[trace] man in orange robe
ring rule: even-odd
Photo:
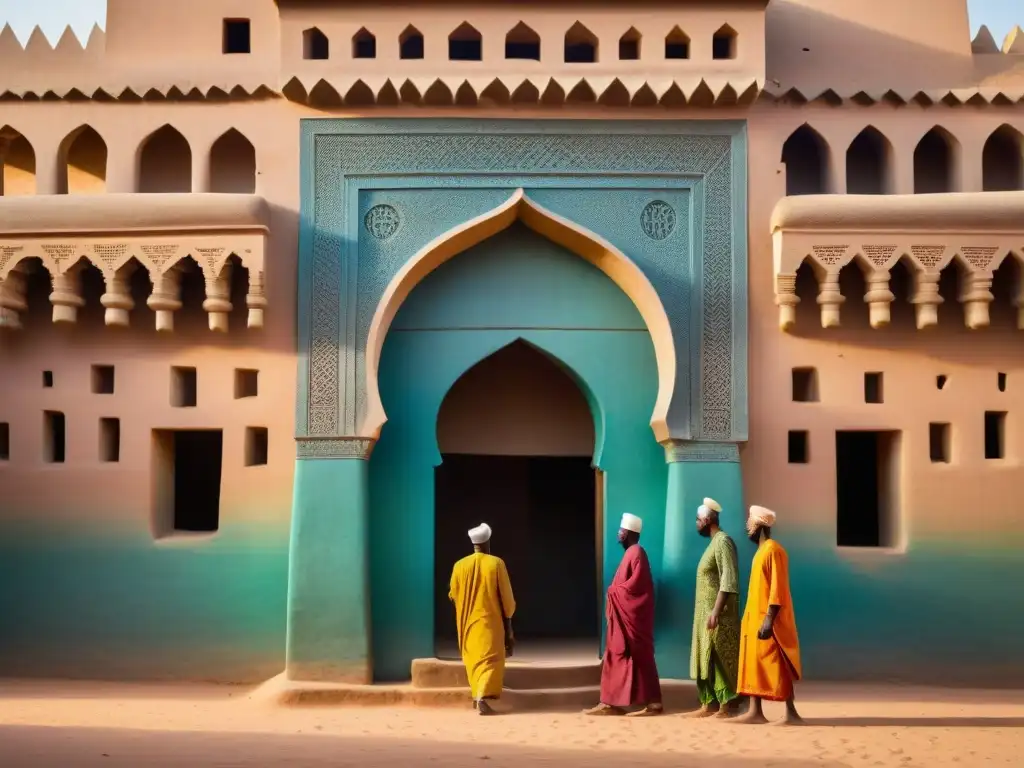
[[[732,721],[740,723],[766,723],[761,700],[786,702],[786,714],[780,725],[795,725],[803,723],[794,705],[794,684],[802,675],[799,644],[788,573],[788,557],[784,548],[770,536],[777,514],[763,507],[751,506],[747,523],[747,534],[758,546],[752,565],[745,610],[741,627],[738,693],[751,698],[748,712]]]

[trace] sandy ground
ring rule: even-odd
[[[792,768],[855,766],[935,766],[1024,765],[1024,693],[902,688],[802,685],[800,705],[808,726],[794,729],[686,720],[676,716],[636,720],[585,717],[575,713],[515,714],[483,719],[471,711],[403,708],[281,708],[245,690],[205,687],[0,682],[0,766],[275,766],[351,766],[387,768],[548,765],[563,768],[618,766],[750,768],[765,766]],[[778,716],[781,707],[766,706],[768,717]]]

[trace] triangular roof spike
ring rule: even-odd
[[[102,50],[105,46],[105,32],[99,24],[94,24],[87,39],[86,46],[86,50],[92,50],[97,49]]]
[[[26,52],[31,52],[43,50],[50,51],[54,50],[49,40],[43,32],[40,26],[36,25],[34,28],[25,47]]]
[[[10,24],[5,24],[2,30],[0,30],[0,53],[12,52],[15,51],[22,52],[24,48]]]
[[[1016,55],[1020,54],[1024,54],[1024,30],[1018,25],[1009,31],[1004,41],[1002,48],[1003,53]]]
[[[76,34],[69,24],[61,35],[55,48],[56,51],[65,52],[81,52],[84,50],[81,42]]]
[[[972,43],[972,53],[977,54],[984,54],[999,53],[999,48],[989,28],[985,25],[981,25]]]

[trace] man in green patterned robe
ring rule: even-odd
[[[720,529],[719,520],[721,506],[713,499],[705,498],[697,513],[697,528],[700,536],[711,539],[697,567],[695,610],[691,653],[690,676],[697,684],[701,708],[691,713],[690,717],[730,717],[730,704],[736,698],[740,631],[737,549],[732,539]]]

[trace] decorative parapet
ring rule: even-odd
[[[296,455],[298,459],[369,459],[376,442],[373,438],[353,436],[300,436],[296,438]]]
[[[227,331],[228,315],[233,309],[230,299],[231,255],[249,271],[248,301],[248,328],[263,328],[266,301],[263,288],[265,251],[270,212],[262,198],[245,195],[114,194],[99,196],[52,196],[0,198],[0,327],[20,328],[20,314],[26,310],[26,280],[37,259],[50,276],[54,323],[74,323],[84,302],[80,292],[80,272],[89,263],[101,270],[107,288],[101,299],[107,326],[127,326],[134,305],[129,288],[131,273],[141,267],[148,271],[153,288],[147,304],[156,314],[156,330],[173,331],[173,313],[181,308],[180,291],[182,261],[190,256],[203,272],[207,290],[204,305],[211,330]]]
[[[869,305],[872,328],[888,326],[893,295],[889,288],[890,269],[903,258],[912,268],[914,283],[912,301],[919,330],[938,324],[939,273],[955,260],[963,270],[960,296],[967,328],[976,329],[989,325],[992,275],[1007,256],[1024,260],[1024,191],[917,195],[820,195],[783,198],[777,205],[770,220],[773,240],[776,304],[779,308],[779,328],[790,331],[796,323],[796,271],[807,260],[818,280],[821,323],[825,329],[840,325],[840,308],[846,300],[839,288],[839,272],[853,261],[866,275],[867,291],[863,299]],[[1018,327],[1024,330],[1024,295],[1018,301]]]
[[[694,462],[739,463],[739,447],[737,443],[731,442],[719,442],[670,440],[663,443],[667,463]]]

